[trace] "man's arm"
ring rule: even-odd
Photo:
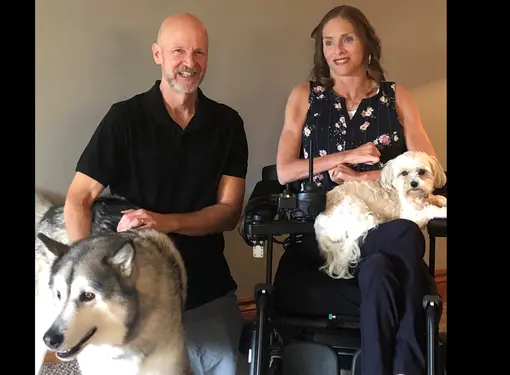
[[[168,215],[169,225],[172,229],[171,232],[192,236],[197,236],[233,230],[236,226],[239,220],[241,214],[245,190],[245,179],[241,178],[224,175],[221,179],[218,191],[218,203],[214,205],[192,213]]]
[[[91,207],[96,198],[101,194],[105,187],[94,179],[78,171],[74,177],[67,194],[64,207],[64,214],[65,226],[69,243],[74,242],[89,236],[91,232],[92,215],[91,211]]]
[[[99,124],[77,162],[76,173],[67,192],[64,208],[64,214],[65,226],[69,243],[88,237],[91,233],[92,219],[91,206],[104,189],[116,178],[120,169],[120,162],[123,158],[123,152],[121,126],[123,122],[123,116],[122,109],[114,104]]]
[[[245,178],[247,173],[248,159],[248,145],[243,121],[237,112],[232,111],[226,120],[231,123],[232,130],[227,160],[226,164],[222,172],[222,177],[218,187],[216,204],[191,213],[170,215],[169,219],[171,232],[192,236],[197,236],[233,230],[236,226],[239,220],[241,214],[245,191]]]
[[[237,224],[241,215],[245,189],[245,178],[223,175],[219,183],[217,203],[194,212],[179,214],[159,214],[143,209],[122,211],[124,215],[118,225],[117,230],[123,231],[136,227],[153,228],[165,233],[176,233],[191,236],[200,236],[227,231],[233,230]]]

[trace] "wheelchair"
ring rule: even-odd
[[[254,299],[256,306],[256,318],[246,323],[243,332],[240,349],[248,357],[249,375],[340,375],[342,370],[351,371],[352,375],[361,375],[360,357],[361,351],[359,315],[337,315],[333,313],[322,316],[311,316],[298,312],[281,311],[275,302],[272,279],[273,269],[273,247],[275,242],[285,245],[295,236],[313,232],[313,222],[279,217],[277,204],[271,197],[283,192],[285,187],[278,183],[275,164],[262,168],[262,180],[255,185],[240,221],[240,233],[247,245],[253,247],[254,257],[260,258],[266,256],[266,275],[265,282],[256,285],[254,289]],[[442,299],[438,294],[434,282],[436,237],[447,237],[446,220],[436,219],[429,222],[427,230],[429,235],[429,262],[428,267],[432,289],[430,293],[423,298],[423,307],[426,318],[427,375],[442,375],[446,373],[446,333],[439,333],[439,323],[442,313]],[[435,192],[446,196],[446,185]],[[288,236],[282,241],[276,240],[278,236]]]

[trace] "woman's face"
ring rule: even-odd
[[[356,33],[353,25],[348,20],[338,17],[328,21],[323,28],[323,50],[324,56],[330,69],[330,73],[333,78],[337,77],[357,75],[361,73],[364,74],[366,69],[364,65],[364,48],[361,40]]]

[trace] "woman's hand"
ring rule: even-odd
[[[330,170],[329,169],[329,174],[332,181],[338,184],[340,184],[345,181],[357,181],[362,180],[364,176],[362,172],[358,172],[344,164],[339,164],[338,166]]]
[[[353,164],[374,164],[378,163],[381,155],[379,151],[373,142],[369,142],[356,148],[351,150],[343,151],[348,154],[345,159],[344,163]]]

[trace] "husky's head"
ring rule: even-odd
[[[48,249],[54,253],[57,257],[52,267],[49,284],[58,310],[56,318],[43,337],[45,343],[50,350],[55,351],[58,358],[64,361],[73,360],[88,344],[101,345],[119,345],[123,343],[136,316],[138,302],[135,288],[136,270],[134,266],[135,254],[135,246],[128,236],[120,234],[112,234],[93,237],[79,241],[69,246],[56,241],[42,234],[37,235]]]

